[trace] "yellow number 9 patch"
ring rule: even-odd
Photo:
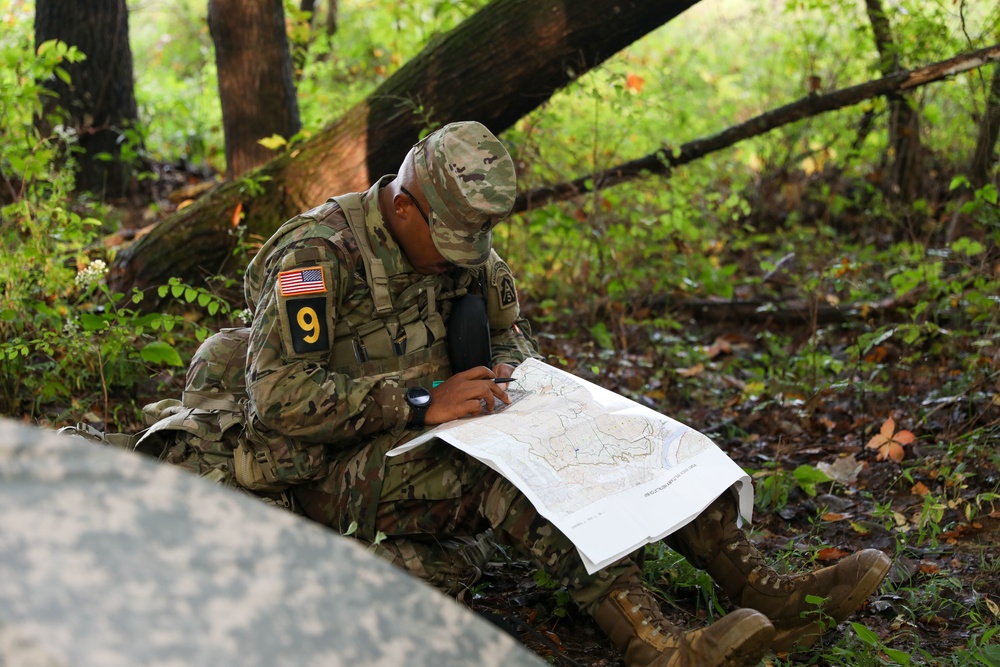
[[[326,314],[326,296],[321,297],[291,299],[284,302],[294,351],[299,354],[326,351],[330,349],[328,331],[328,324]]]
[[[321,330],[317,315],[314,309],[310,307],[302,307],[298,309],[297,318],[297,323],[306,334],[303,338],[304,342],[311,344],[315,343],[319,338]]]

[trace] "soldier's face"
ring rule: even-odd
[[[416,271],[423,275],[441,274],[450,269],[452,264],[445,259],[437,249],[432,240],[429,228],[422,234],[414,234],[413,242],[407,247],[403,247],[404,252]]]
[[[403,186],[400,193],[394,201],[397,216],[402,219],[403,225],[398,240],[401,248],[409,261],[416,271],[423,275],[440,274],[448,270],[452,265],[438,251],[431,237],[430,224],[427,212],[431,208],[419,188],[407,188]]]

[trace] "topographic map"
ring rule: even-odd
[[[753,495],[749,477],[705,435],[635,402],[537,360],[527,360],[512,375],[518,380],[506,386],[512,404],[498,403],[495,413],[443,424],[389,453],[390,457],[438,437],[497,470],[521,490],[541,514],[554,523],[577,546],[589,571],[594,572],[645,544],[661,538],[687,523],[714,499],[735,485],[742,514],[749,518]]]

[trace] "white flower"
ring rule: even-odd
[[[100,281],[109,272],[106,263],[99,259],[92,262],[78,273],[74,281],[81,291],[85,291]]]

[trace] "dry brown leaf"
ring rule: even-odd
[[[830,561],[837,560],[849,555],[849,553],[840,549],[833,547],[829,547],[820,550],[817,554],[816,558],[820,561]]]
[[[920,496],[926,496],[930,491],[926,485],[921,482],[916,482],[913,486],[911,490],[913,494]]]
[[[822,520],[827,521],[834,522],[844,520],[850,517],[850,515],[838,513],[826,513],[821,516]]]
[[[897,462],[901,462],[904,456],[904,446],[912,443],[915,438],[914,434],[907,430],[896,431],[895,420],[890,416],[882,425],[879,433],[872,437],[865,447],[869,449],[877,449],[878,453],[875,459],[880,461],[890,459]]]
[[[704,370],[704,365],[700,363],[688,368],[678,368],[677,371],[680,376],[687,378],[694,377],[701,374]]]

